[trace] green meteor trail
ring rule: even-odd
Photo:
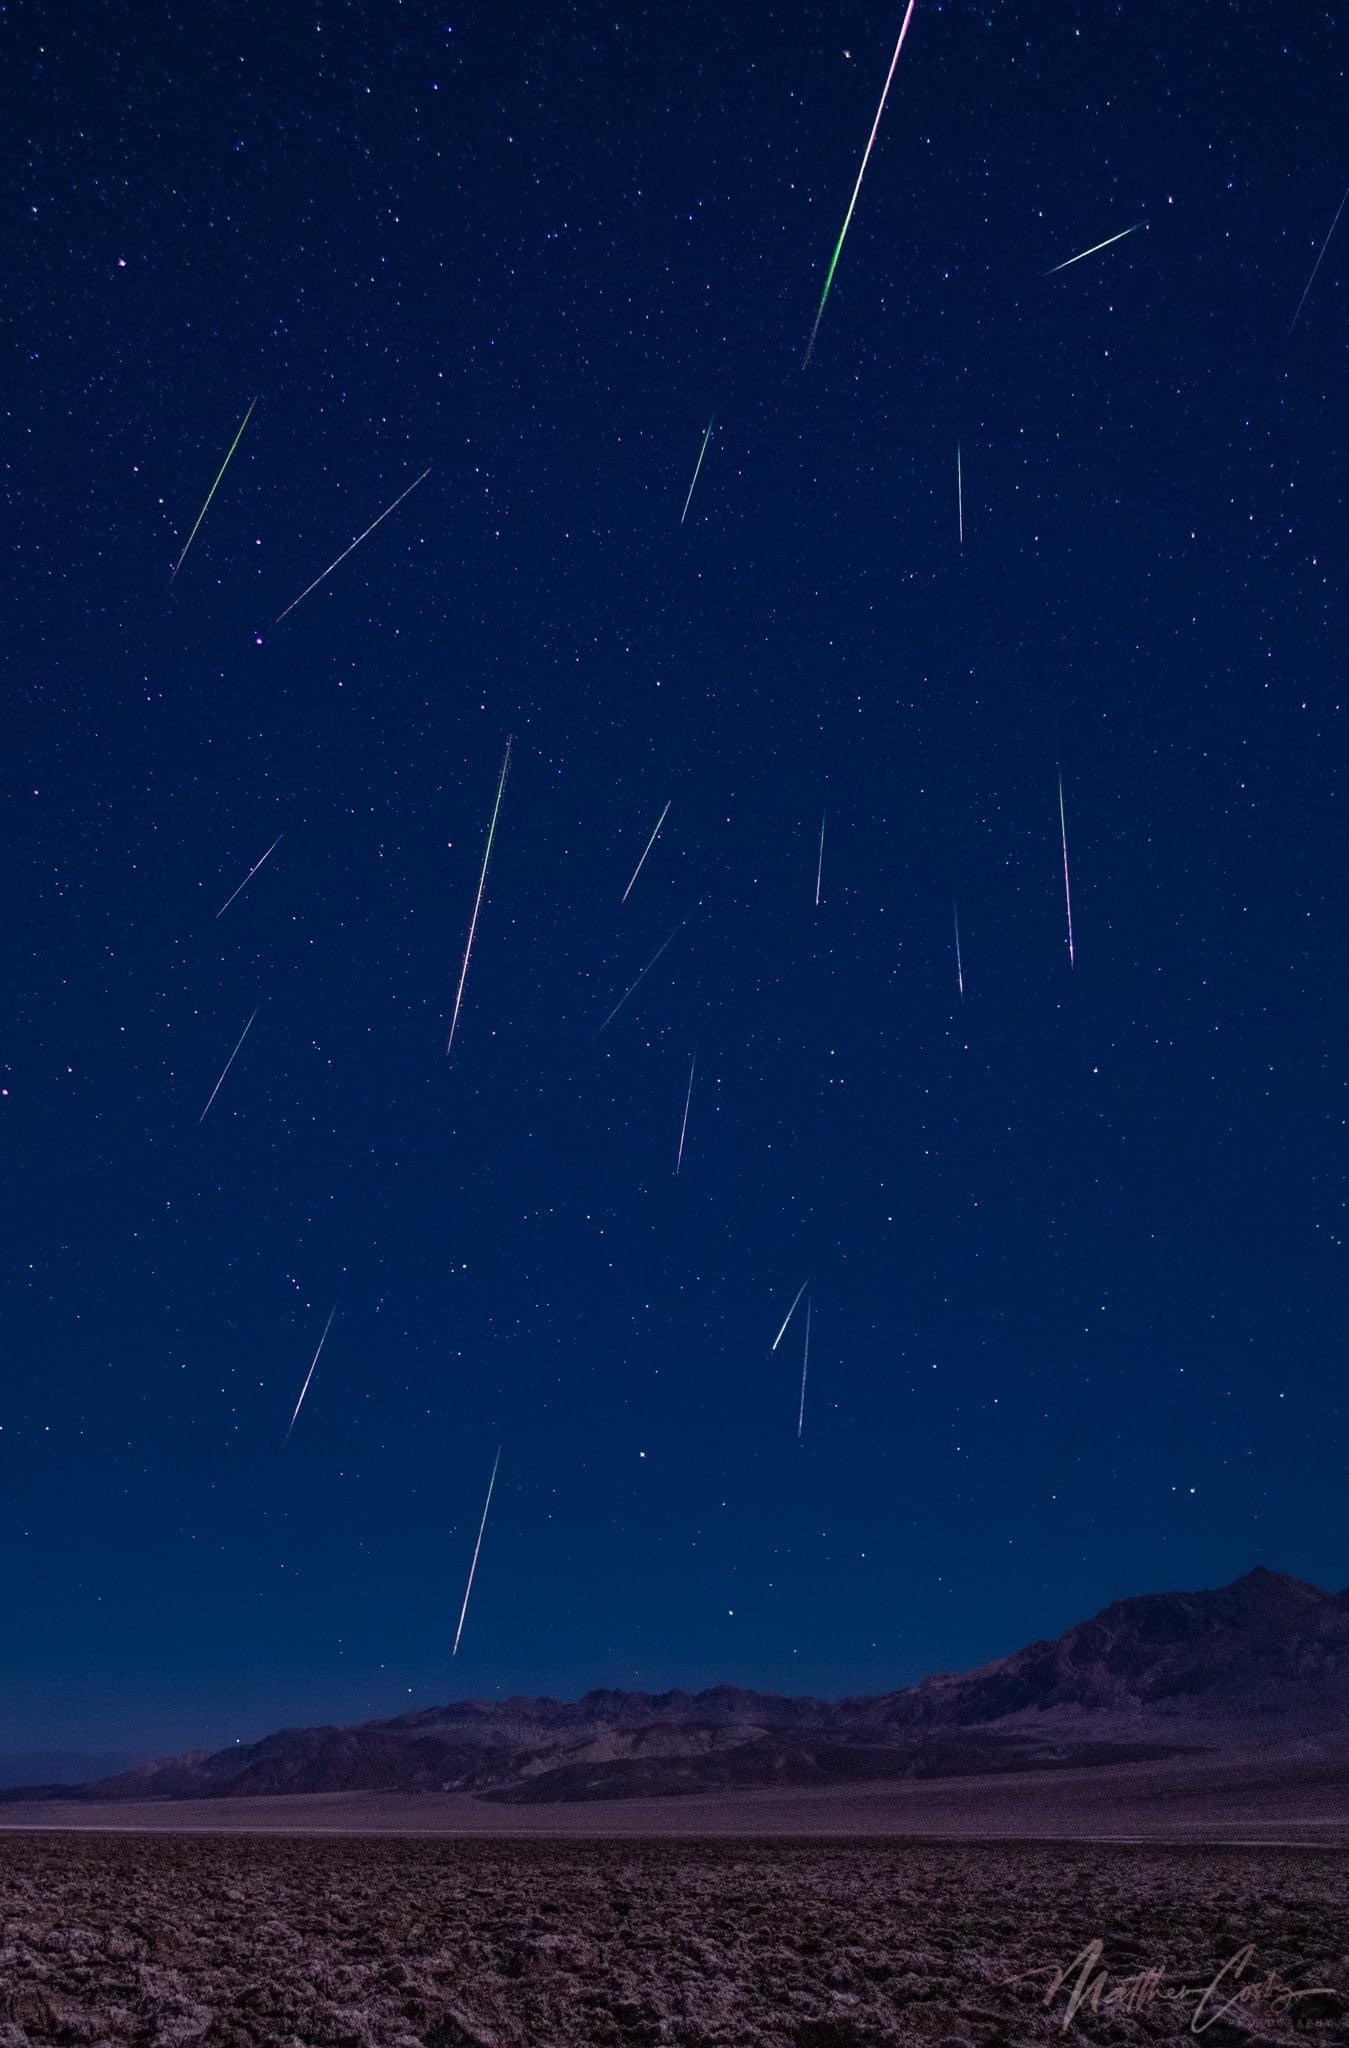
[[[175,578],[195,538],[217,489],[234,455],[257,402],[256,396],[251,402],[239,427],[180,555],[171,572],[171,580]]]
[[[848,231],[898,60],[917,0],[909,0],[876,115],[841,231],[833,253],[802,366],[807,367],[810,362],[823,313],[831,288],[844,241]]]

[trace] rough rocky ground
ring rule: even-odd
[[[1343,2043],[1349,2036],[1349,1862],[1336,1850],[1077,1843],[369,1838],[43,1833],[0,1836],[0,2048],[51,2043],[362,2048],[573,2048],[883,2048],[1075,2042]],[[1064,1997],[1044,2010],[1045,1966],[1066,1965],[1096,1936],[1112,1982],[1155,1964],[1167,1974],[1151,2006],[1079,2012],[1064,2033]],[[1275,1969],[1287,1983],[1334,1988],[1282,2011],[1270,1997],[1191,2035],[1195,2002],[1163,1995],[1203,1985],[1247,1942],[1256,1946],[1246,1983]]]

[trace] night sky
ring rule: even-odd
[[[1289,331],[1344,188],[1344,54],[1328,7],[917,4],[808,368],[802,357],[902,19],[899,0],[689,9],[624,4],[167,6],[5,9],[4,701],[0,1515],[4,1629],[0,1746],[172,1749],[473,1696],[732,1683],[825,1695],[882,1690],[1008,1652],[1129,1593],[1226,1582],[1258,1561],[1339,1587],[1345,1565],[1346,1161],[1344,399],[1349,210]],[[452,1054],[445,1048],[507,740],[514,741]],[[279,625],[276,616],[429,465],[431,475]],[[458,1658],[450,1651],[496,1449],[501,1464]],[[169,575],[252,400],[257,405],[179,573]],[[803,1281],[812,1319],[803,1433],[797,1431],[806,1302],[769,1348]],[[333,1325],[288,1443],[285,1429],[333,1305]],[[1073,885],[1069,961],[1058,777]]]

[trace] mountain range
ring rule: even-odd
[[[1224,1589],[1123,1598],[1065,1632],[963,1675],[940,1675],[880,1696],[824,1701],[718,1687],[694,1694],[594,1691],[571,1703],[542,1698],[455,1702],[355,1726],[282,1730],[250,1745],[161,1759],[77,1786],[30,1786],[21,1796],[100,1802],[361,1791],[454,1792],[514,1804],[624,1798],[1145,1762],[1184,1752],[1224,1751],[1271,1738],[1293,1744],[1349,1724],[1349,1588],[1336,1594],[1259,1566]]]

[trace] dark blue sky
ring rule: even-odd
[[[1008,1651],[1127,1592],[1227,1581],[1257,1562],[1342,1584],[1345,1324],[1344,344],[1349,223],[1290,324],[1343,190],[1343,52],[1328,10],[918,4],[808,370],[801,359],[903,13],[898,4],[696,10],[598,5],[119,9],[28,8],[3,28],[10,159],[3,469],[6,519],[0,1512],[6,1667],[0,1746],[170,1748],[471,1695],[733,1682],[826,1694],[882,1689]],[[506,737],[515,744],[452,1058],[445,1041]],[[290,618],[275,617],[428,463],[431,476]],[[449,1653],[496,1446],[502,1463],[459,1657]],[[803,1279],[813,1315],[804,1440],[796,1431],[804,1306],[775,1354],[771,1339]],[[251,399],[258,406],[179,575],[168,575]],[[1077,963],[1068,960],[1057,800],[1063,772]],[[284,1429],[334,1300],[333,1329],[288,1445]],[[673,927],[688,922],[607,1029],[600,1021]],[[1049,266],[1137,222],[1141,231],[1055,276]],[[200,1110],[254,1007],[258,1016],[204,1124]],[[670,814],[626,905],[620,896],[665,802]],[[218,907],[279,833],[281,845],[221,919]],[[686,523],[679,517],[710,415],[717,419]],[[672,1171],[695,1051],[684,1166]]]

